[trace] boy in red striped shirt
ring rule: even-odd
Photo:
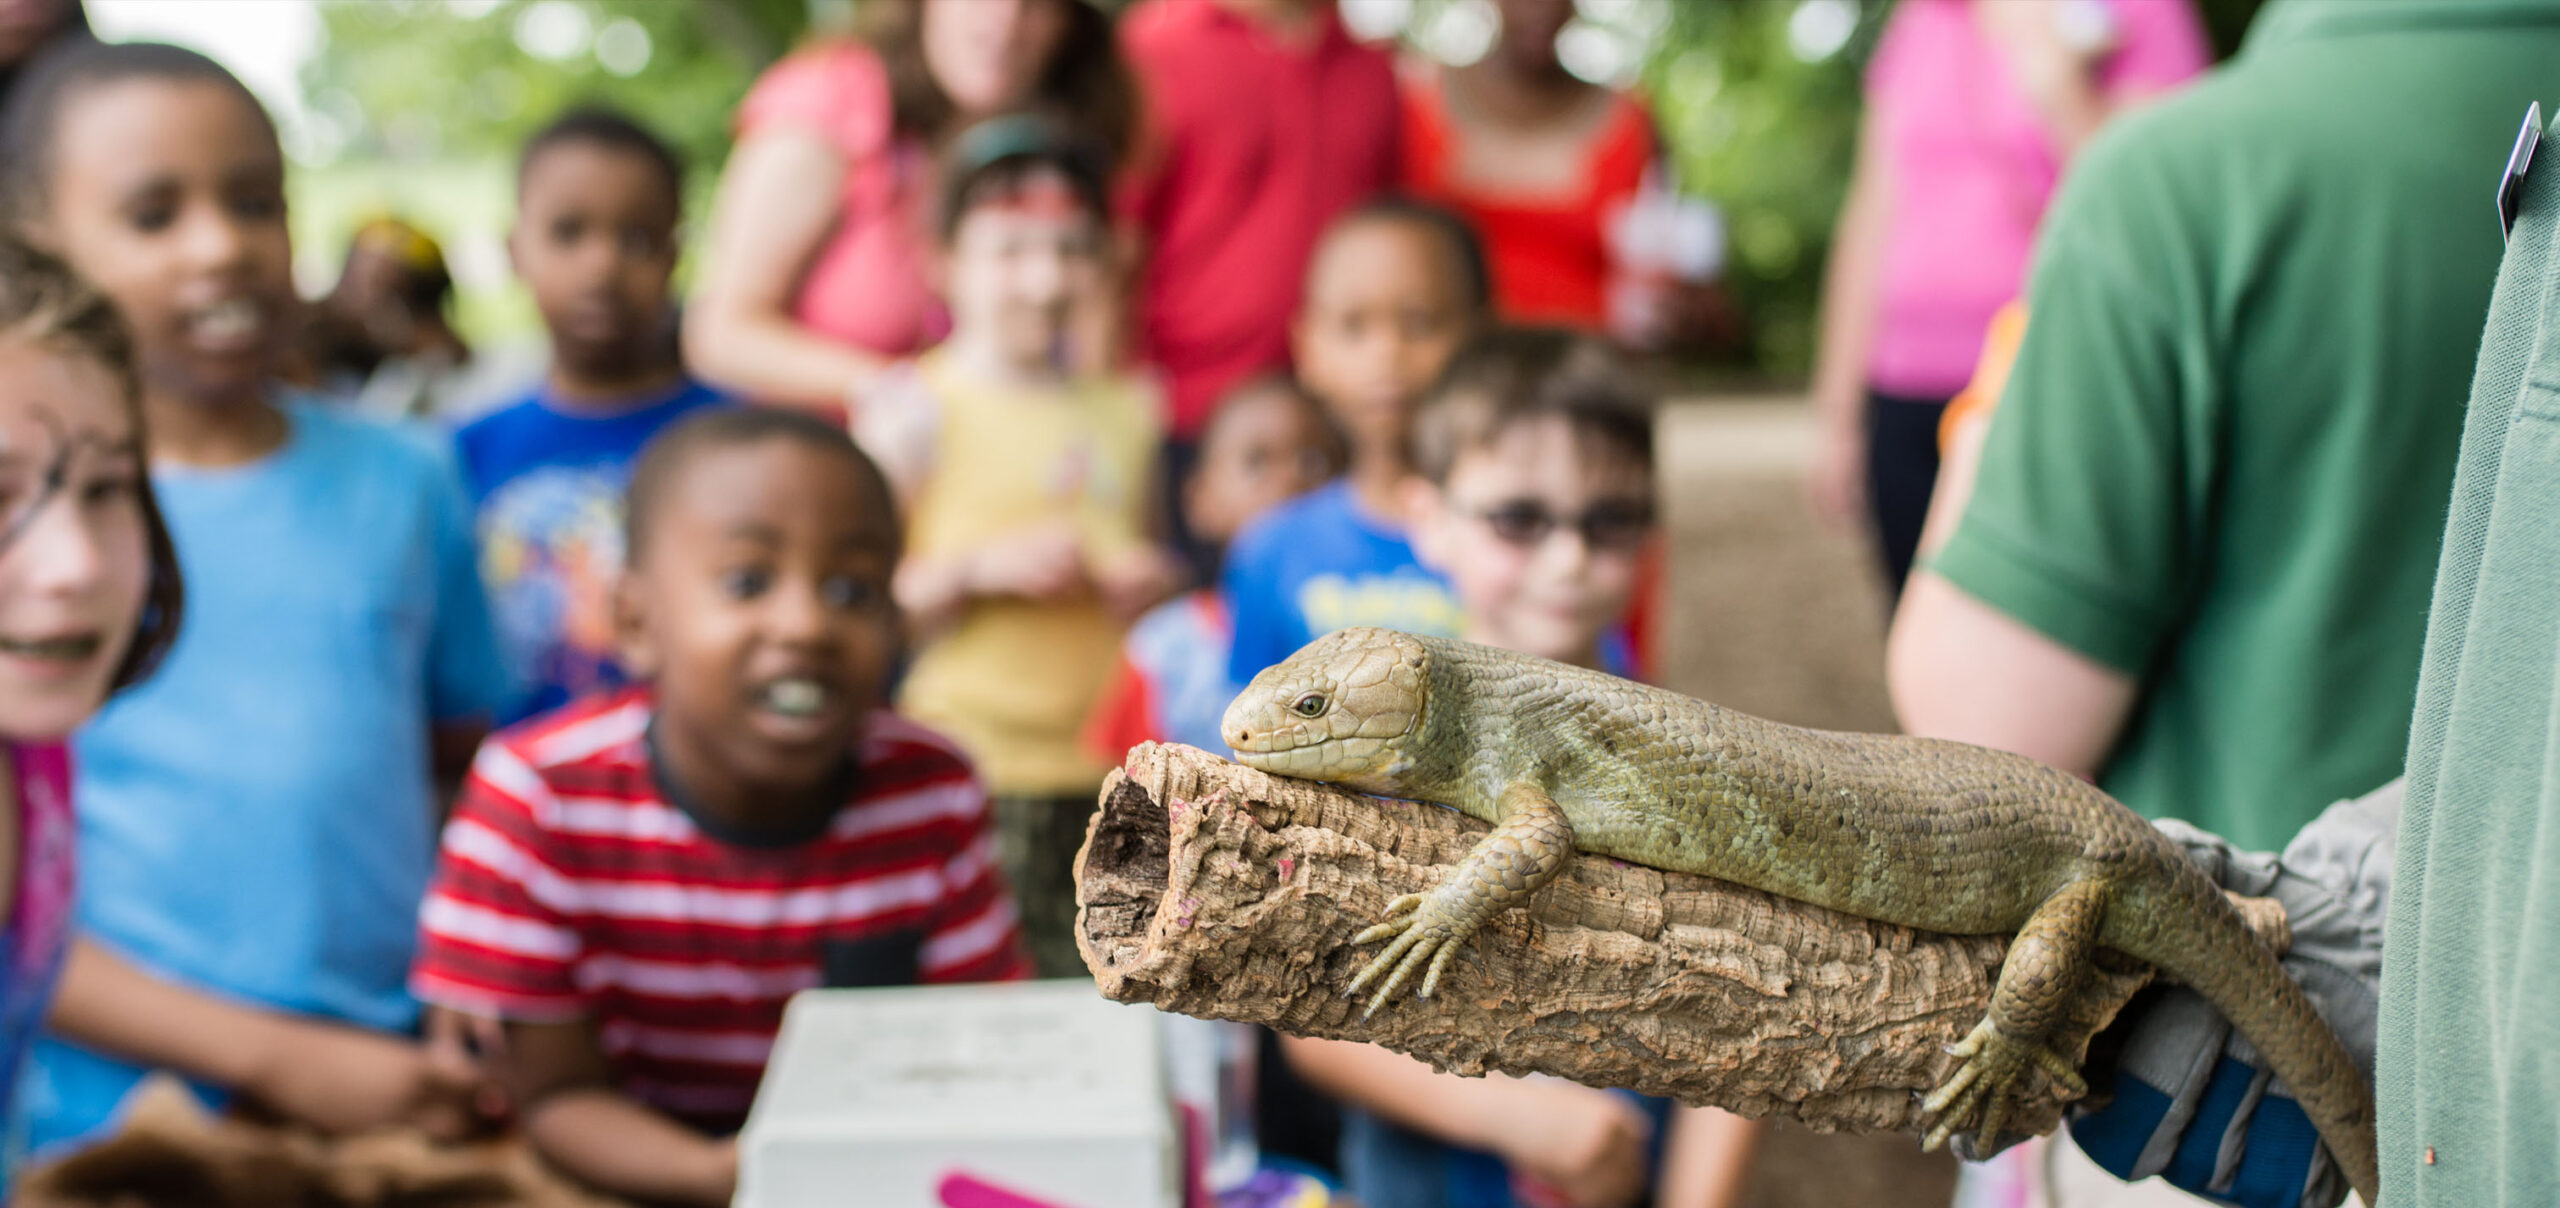
[[[623,656],[641,686],[574,704],[496,735],[483,746],[444,837],[412,985],[422,1000],[475,1019],[532,1144],[560,1167],[614,1193],[657,1201],[726,1204],[735,1188],[735,1141],[790,995],[806,987],[1011,979],[1028,975],[1011,899],[993,865],[985,792],[949,742],[880,708],[899,624],[888,586],[900,553],[900,531],[885,481],[840,429],[774,408],[699,412],[660,435],[643,454],[629,487],[626,575],[615,600]]]

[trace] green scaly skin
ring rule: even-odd
[[[2265,1057],[2295,1095],[2367,1205],[2378,1193],[2370,1088],[2338,1040],[2227,897],[2146,821],[2084,781],[2020,756],[1941,740],[1817,731],[1777,724],[1593,671],[1463,642],[1357,628],[1319,639],[1252,680],[1224,715],[1222,736],[1248,767],[1388,796],[1446,804],[1495,827],[1438,887],[1391,903],[1387,918],[1354,942],[1392,941],[1349,987],[1354,992],[1383,977],[1368,1009],[1386,1004],[1419,971],[1428,998],[1453,954],[1496,912],[1523,904],[1579,850],[1661,869],[1708,876],[1883,922],[1954,935],[2014,933],[1987,1018],[1953,1050],[1964,1062],[1922,1105],[1934,1119],[1927,1146],[1968,1131],[1992,1140],[2037,1068],[2075,1098],[2086,1091],[2075,1069],[2048,1042],[2101,947],[2148,962],[2204,994]]]

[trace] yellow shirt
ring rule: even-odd
[[[1072,521],[1090,564],[1143,547],[1158,431],[1151,392],[1131,378],[1096,377],[1047,391],[977,381],[936,351],[918,360],[918,371],[940,406],[940,431],[932,470],[920,486],[907,522],[909,556],[941,557],[984,546],[1065,516]],[[900,688],[900,710],[952,736],[969,752],[992,793],[1009,796],[1078,794],[1093,791],[1107,768],[1082,749],[1077,736],[1116,663],[1124,628],[1093,598],[1051,603],[985,599],[971,604],[949,629],[923,647]]]

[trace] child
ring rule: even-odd
[[[144,474],[132,345],[109,304],[72,278],[64,267],[10,239],[0,238],[0,1201],[6,1201],[24,1137],[14,1089],[60,970],[71,927],[75,830],[66,739],[106,698],[148,675],[175,637],[182,595],[175,555]]]
[[[1115,678],[1096,707],[1086,733],[1087,746],[1097,758],[1116,764],[1130,747],[1149,741],[1179,742],[1215,752],[1223,749],[1218,722],[1240,686],[1228,679],[1230,633],[1227,602],[1216,588],[1201,588],[1155,608],[1131,626]],[[1285,378],[1251,378],[1219,403],[1201,434],[1198,460],[1183,487],[1194,536],[1221,548],[1248,522],[1339,474],[1344,457],[1341,439],[1315,402]]]
[[[920,646],[899,694],[902,711],[951,734],[968,752],[994,795],[1007,867],[1042,976],[1083,976],[1070,934],[1075,910],[1069,867],[1105,769],[1077,741],[1130,619],[1168,594],[1172,568],[1144,530],[1156,428],[1149,394],[1134,380],[1077,373],[1062,358],[1073,322],[1107,285],[1105,179],[1100,160],[1044,120],[1010,116],[964,130],[947,160],[940,218],[941,274],[954,325],[949,340],[919,360],[915,371],[937,418],[926,454],[903,459],[919,468],[897,592]]]
[[[404,220],[386,215],[367,220],[353,232],[339,280],[307,312],[299,348],[289,364],[292,380],[308,382],[332,396],[349,401],[358,413],[393,420],[421,418],[444,408],[472,370],[472,351],[447,320],[455,286],[440,245],[426,232]]]
[[[629,567],[615,595],[621,655],[645,686],[580,702],[497,735],[483,747],[445,836],[414,981],[421,998],[504,1024],[494,1062],[534,1147],[563,1169],[621,1196],[726,1205],[737,1176],[735,1141],[790,995],[808,987],[1004,979],[1026,974],[1010,901],[992,864],[986,799],[954,747],[878,706],[900,642],[890,587],[901,541],[887,483],[838,427],[779,408],[718,408],[689,417],[653,440],[632,477],[627,511]]]
[[[509,238],[509,252],[550,333],[554,353],[548,379],[528,396],[461,429],[456,439],[463,473],[478,508],[483,564],[504,646],[532,690],[508,720],[556,708],[576,696],[620,686],[625,679],[613,660],[609,588],[621,564],[619,505],[631,462],[653,434],[693,410],[722,400],[686,376],[676,354],[668,284],[676,260],[682,172],[675,154],[656,137],[618,113],[577,109],[555,120],[526,142],[518,168],[519,219]]]
[[[108,705],[79,737],[80,927],[28,1086],[37,1143],[82,1138],[110,1124],[127,1092],[156,1066],[325,1129],[360,1129],[400,1120],[457,1128],[477,1075],[458,1050],[416,1042],[419,1011],[405,987],[417,902],[431,864],[439,758],[464,755],[506,693],[471,548],[467,506],[445,463],[411,436],[349,418],[333,407],[278,403],[272,383],[294,316],[281,149],[267,115],[238,80],[199,54],[156,44],[81,44],[48,57],[22,84],[0,136],[0,192],[17,224],[105,293],[133,331],[155,485],[189,588],[186,632],[152,680]]]
[[[1229,676],[1238,685],[1324,632],[1371,624],[1434,636],[1456,634],[1458,607],[1441,579],[1418,562],[1407,539],[1412,411],[1456,350],[1482,322],[1489,297],[1481,252],[1465,225],[1443,211],[1411,202],[1385,200],[1356,209],[1329,228],[1307,268],[1305,300],[1292,331],[1301,380],[1345,432],[1350,444],[1350,470],[1341,480],[1282,506],[1245,529],[1231,549],[1223,581],[1236,613]]]
[[[1496,330],[1461,352],[1414,422],[1415,481],[1409,488],[1415,547],[1449,576],[1466,616],[1462,638],[1612,671],[1621,662],[1607,641],[1630,601],[1643,551],[1656,540],[1650,402],[1621,382],[1605,345],[1559,331]],[[1650,1140],[1666,1105],[1552,1080],[1459,1079],[1372,1045],[1290,1039],[1285,1050],[1300,1073],[1353,1106],[1345,1127],[1344,1168],[1362,1202],[1431,1208],[1436,1205],[1625,1205],[1651,1186],[1656,1203],[1691,1208],[1737,1203],[1759,1127],[1718,1111],[1671,1112],[1666,1146]]]

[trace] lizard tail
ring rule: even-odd
[[[2174,898],[2109,913],[2102,943],[2147,961],[2199,992],[2229,1019],[2287,1085],[2365,1205],[2378,1205],[2379,1183],[2372,1087],[2338,1038],[2270,949],[2249,930],[2237,908],[2206,877],[2184,866],[2159,896]],[[2132,934],[2116,935],[2120,918]]]

